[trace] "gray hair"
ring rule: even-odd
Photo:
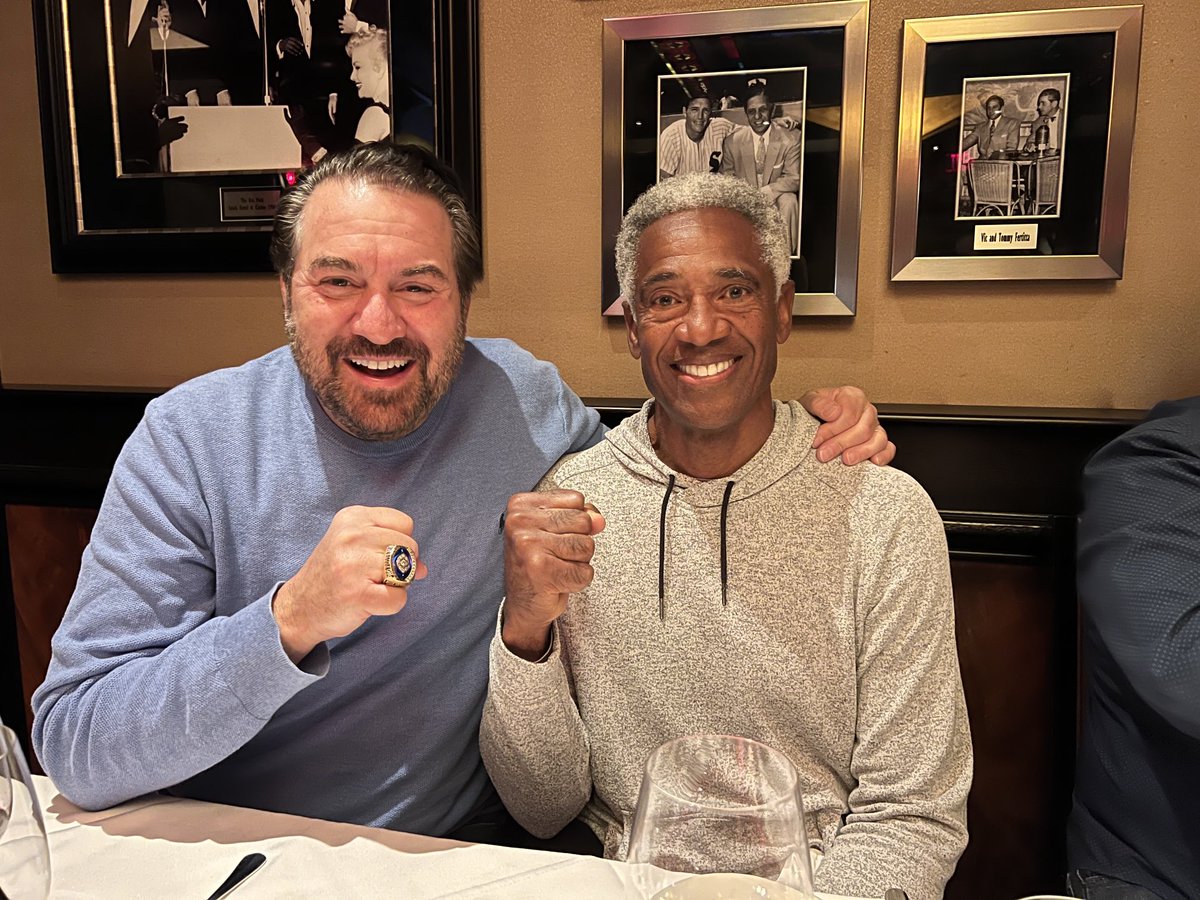
[[[763,260],[771,270],[775,281],[776,296],[790,276],[790,245],[782,219],[774,203],[759,190],[738,177],[705,173],[690,173],[666,179],[644,192],[634,203],[624,217],[616,242],[616,265],[622,297],[635,307],[638,246],[643,233],[653,223],[675,213],[710,207],[729,209],[744,216],[753,227]]]
[[[290,291],[303,213],[315,189],[324,181],[339,181],[349,185],[382,187],[398,192],[427,196],[439,202],[449,217],[452,230],[452,255],[458,289],[464,308],[482,276],[482,252],[478,227],[468,208],[457,178],[451,169],[429,151],[417,145],[378,141],[356,145],[348,150],[326,156],[291,190],[282,197],[277,207],[270,247],[272,263]]]

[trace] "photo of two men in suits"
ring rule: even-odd
[[[1029,74],[964,78],[958,112],[959,136],[955,211],[955,219],[1057,218],[1061,211],[1061,195],[1067,143],[1067,100],[1070,83],[1070,73]],[[953,108],[946,106],[947,125],[952,123]]]
[[[682,76],[659,76],[659,119],[658,162],[659,180],[692,171],[707,171],[738,177],[758,188],[775,203],[791,236],[791,255],[799,256],[804,154],[807,68],[795,67]]]

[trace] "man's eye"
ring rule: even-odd
[[[750,296],[750,291],[745,287],[733,285],[729,287],[726,292],[726,294],[730,299],[735,300],[745,299]]]
[[[346,288],[351,286],[351,281],[345,277],[337,276],[325,278],[322,283],[333,288]]]

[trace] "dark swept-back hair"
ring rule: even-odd
[[[1061,93],[1058,89],[1050,87],[1043,90],[1039,93],[1039,99],[1044,96],[1048,97],[1055,102],[1061,104]]]
[[[482,276],[482,253],[478,226],[467,206],[458,178],[450,168],[429,151],[415,144],[396,144],[386,140],[356,145],[350,149],[326,156],[281,198],[277,208],[270,245],[271,260],[277,272],[290,287],[296,257],[297,241],[304,211],[315,189],[322,183],[329,180],[380,187],[431,197],[439,202],[448,215],[452,228],[452,249],[455,274],[462,303],[466,304]]]
[[[765,85],[760,84],[753,87],[742,102],[743,110],[748,113],[748,106],[750,101],[757,97],[761,97],[773,110],[773,104],[768,93]]]

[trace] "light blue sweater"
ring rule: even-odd
[[[34,695],[34,741],[41,762],[68,799],[95,809],[159,788],[214,801],[432,834],[451,832],[493,795],[478,754],[478,728],[486,687],[488,646],[503,588],[501,514],[511,493],[530,490],[562,454],[595,444],[604,429],[553,369],[506,340],[471,340],[454,386],[415,433],[394,442],[363,442],[342,432],[327,418],[284,347],[243,366],[198,377],[153,401],[116,463],[73,597],[56,636],[47,679]],[[397,507],[410,515],[429,577],[410,588],[408,604],[397,616],[373,618],[351,635],[318,648],[298,668],[284,655],[269,604],[273,590],[297,571],[341,508],[355,504]]]

